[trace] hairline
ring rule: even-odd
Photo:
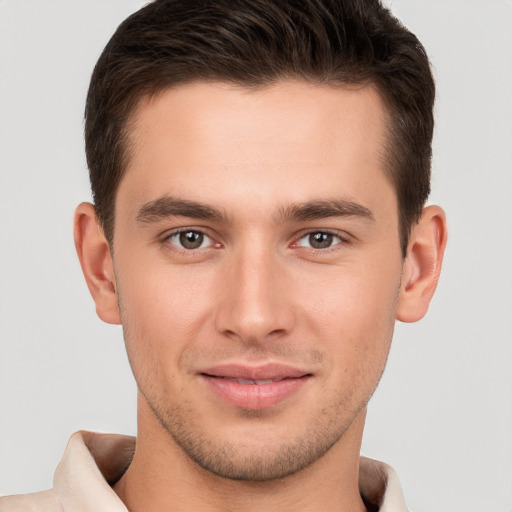
[[[396,158],[397,148],[397,138],[395,131],[398,124],[397,114],[393,109],[390,100],[377,80],[369,78],[358,81],[345,81],[330,79],[323,80],[301,76],[294,76],[287,74],[257,81],[248,81],[207,77],[185,80],[181,80],[159,86],[155,85],[141,89],[133,95],[119,131],[120,153],[120,170],[111,201],[108,219],[100,219],[100,223],[110,247],[112,254],[115,225],[115,218],[117,195],[122,181],[127,171],[135,147],[132,136],[136,127],[138,113],[145,101],[153,101],[163,94],[171,90],[198,84],[221,84],[252,92],[257,92],[281,83],[290,82],[302,83],[320,87],[328,87],[341,90],[358,90],[367,86],[373,87],[378,95],[382,103],[382,112],[385,129],[381,151],[381,161],[384,174],[391,185],[395,194],[397,208],[399,239],[403,259],[406,257],[406,251],[411,229],[417,218],[405,223],[399,196],[399,187],[393,172],[393,162]]]

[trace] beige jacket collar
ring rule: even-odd
[[[55,473],[53,490],[29,495],[7,497],[0,499],[0,512],[27,512],[31,511],[44,512],[129,512],[111,487],[125,472],[132,458],[135,447],[135,438],[116,434],[103,434],[81,431],[74,434],[70,439],[64,455]],[[361,494],[368,503],[375,504],[380,512],[407,512],[407,510],[398,478],[393,469],[384,463],[367,458],[360,457],[360,478],[359,485]]]

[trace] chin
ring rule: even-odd
[[[198,417],[194,418],[174,408],[172,412],[159,417],[159,421],[173,441],[185,455],[203,469],[217,476],[231,480],[259,482],[277,480],[288,477],[310,466],[323,456],[341,439],[357,414],[350,415],[348,419],[339,417],[334,421],[324,422],[326,418],[322,413],[316,415],[314,420],[295,420],[296,432],[291,431],[289,422],[281,428],[278,421],[273,425],[265,421],[268,411],[242,411],[243,419],[249,422],[239,429],[233,425],[218,429],[212,424],[204,421]]]

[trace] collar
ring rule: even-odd
[[[132,459],[135,448],[136,438],[115,434],[102,434],[84,431],[79,431],[70,438],[64,455],[55,473],[54,480],[54,489],[66,512],[96,512],[101,509],[111,512],[129,512],[111,487],[125,472]],[[366,502],[380,512],[407,512],[402,490],[396,473],[388,464],[365,457],[360,457],[360,465],[359,486],[361,495]]]

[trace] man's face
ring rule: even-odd
[[[385,109],[374,87],[344,90],[285,81],[256,91],[220,84],[194,84],[172,89],[141,103],[135,115],[129,164],[117,194],[114,242],[114,264],[116,284],[129,359],[148,410],[152,410],[175,444],[203,467],[226,477],[257,480],[281,477],[307,466],[335,446],[348,428],[361,417],[383,371],[393,331],[402,270],[396,195],[384,172]]]

